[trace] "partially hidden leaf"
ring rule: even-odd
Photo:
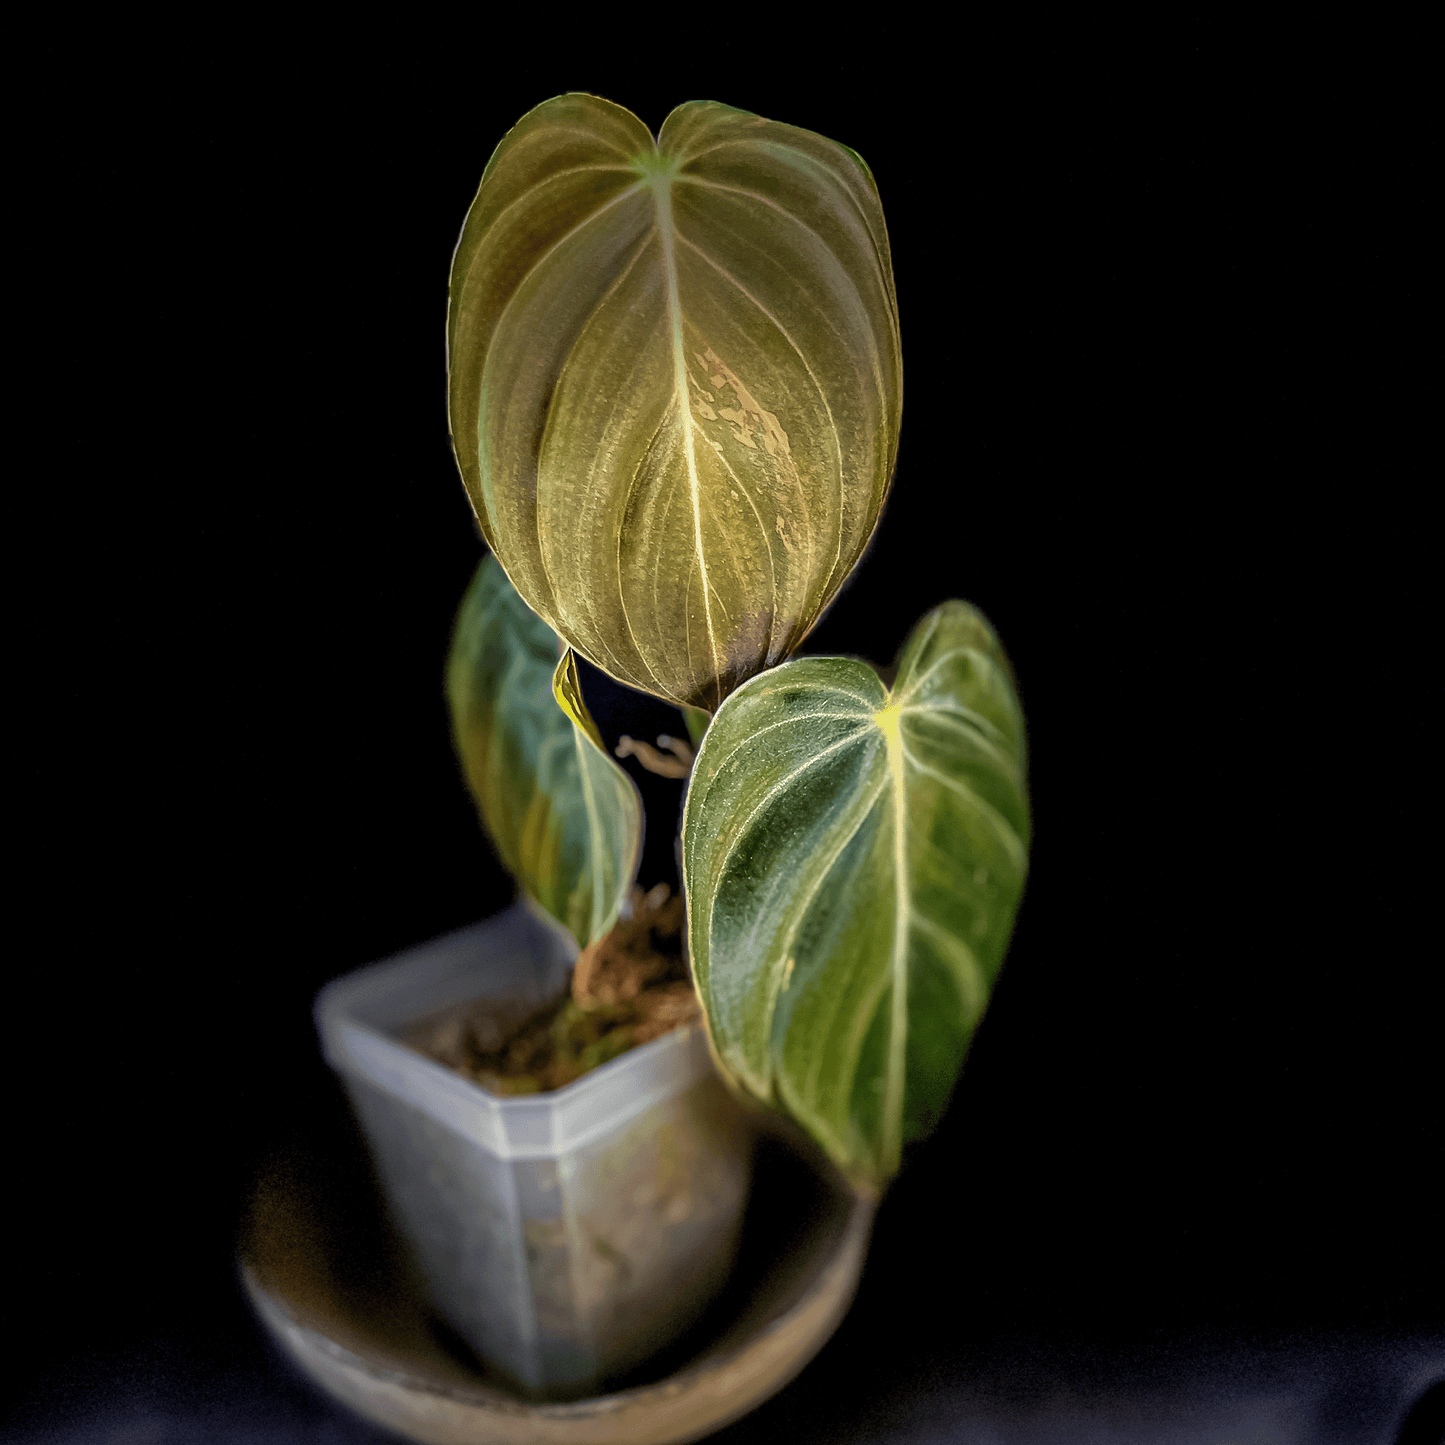
[[[464,598],[455,627],[446,674],[455,746],[484,824],[504,862],[532,898],[584,946],[610,929],[635,876],[641,849],[643,818],[640,795],[629,776],[609,757],[583,701],[570,651],[558,662],[559,642],[548,626],[525,606],[494,557],[483,560]]]
[[[681,710],[689,737],[694,749],[699,745],[710,721],[710,715],[702,709],[684,706]]]
[[[525,601],[583,656],[621,682],[669,701],[711,710],[743,680],[789,656],[846,578],[874,530],[894,466],[902,403],[897,309],[887,233],[873,176],[855,153],[817,134],[710,102],[689,102],[670,113],[656,140],[629,110],[587,94],[566,94],[534,108],[507,134],[488,163],[452,261],[448,329],[450,418],[454,450],[483,534]]]
[[[898,1168],[902,1145],[927,1133],[944,1109],[1004,957],[1024,883],[1030,834],[1023,718],[1003,652],[990,625],[969,605],[953,600],[926,614],[905,643],[891,693],[871,667],[855,659],[814,657],[791,661],[747,683],[722,704],[702,740],[685,805],[682,847],[692,967],[718,1057],[737,1085],[792,1115],[857,1182],[878,1189]]]
[[[638,786],[610,755],[583,698],[575,653],[566,647],[554,671],[552,685],[555,701],[571,722],[577,771],[588,827],[591,874],[590,940],[595,940],[610,930],[617,919],[620,905],[633,886],[640,858],[645,815]]]

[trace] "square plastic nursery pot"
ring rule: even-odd
[[[753,1136],[749,1122],[717,1076],[701,1024],[674,1030],[605,1064],[561,1090],[529,1096],[499,1097],[400,1042],[410,1027],[479,999],[494,1000],[500,1016],[516,1018],[560,995],[576,955],[573,941],[520,904],[491,919],[334,982],[318,995],[315,1014],[325,1056],[346,1085],[397,1226],[413,1251],[433,1304],[449,1325],[483,1360],[538,1398],[577,1398],[639,1365],[692,1325],[722,1289],[733,1264],[751,1179]]]

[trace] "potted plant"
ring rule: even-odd
[[[1029,838],[1023,719],[1005,654],[988,622],[966,602],[946,601],[917,623],[887,677],[853,657],[792,657],[868,545],[892,479],[901,410],[901,353],[888,239],[874,178],[859,156],[824,137],[710,102],[679,106],[654,139],[633,114],[593,95],[567,94],[535,108],[506,135],[488,164],[453,258],[448,323],[450,421],[455,454],[488,551],[461,607],[447,677],[455,741],[484,823],[530,905],[429,952],[331,986],[317,1007],[329,1054],[350,1080],[391,1200],[428,1270],[434,1298],[466,1340],[528,1388],[558,1395],[594,1389],[683,1327],[723,1278],[746,1196],[749,1137],[738,1102],[793,1120],[860,1194],[875,1198],[943,1111],[1001,965],[1024,884]],[[663,899],[633,891],[644,818],[637,788],[608,752],[584,697],[577,658],[680,709],[689,737],[622,744],[653,769],[689,774],[680,828],[679,964],[651,967],[672,1008],[640,1023],[626,937],[661,914]],[[535,1063],[539,1008],[551,1054]]]

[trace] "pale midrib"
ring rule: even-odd
[[[671,202],[671,177],[656,174],[651,179],[662,251],[671,337],[674,383],[683,429],[683,444],[694,524],[694,542],[701,578],[705,620],[713,663],[714,687],[721,687],[721,670],[712,619],[711,590],[703,548],[701,525],[700,487],[697,471],[682,330],[682,317],[678,284]]]
[[[895,896],[895,928],[891,962],[891,1000],[890,1035],[885,1086],[880,1164],[885,1177],[897,1168],[901,1153],[904,1072],[907,1031],[907,942],[912,907],[907,885],[905,832],[907,817],[904,783],[904,755],[901,735],[896,718],[884,729],[893,796]]]

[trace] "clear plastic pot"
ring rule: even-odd
[[[437,1310],[478,1355],[532,1393],[558,1398],[582,1396],[645,1360],[692,1324],[721,1289],[731,1270],[751,1178],[753,1136],[747,1120],[716,1075],[701,1025],[679,1029],[632,1050],[561,1090],[530,1096],[500,1098],[398,1042],[411,1025],[478,998],[495,999],[500,1014],[514,1017],[559,995],[576,952],[571,941],[519,904],[498,916],[327,985],[314,1010],[325,1054],[350,1094],[397,1224],[411,1245]]]

